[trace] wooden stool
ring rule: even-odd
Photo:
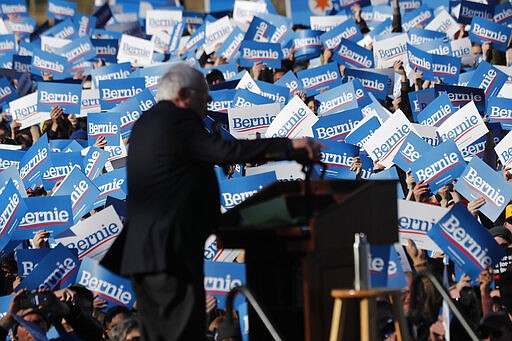
[[[375,298],[381,296],[391,295],[393,300],[392,308],[395,321],[395,329],[398,341],[405,340],[409,340],[408,331],[402,304],[402,290],[397,288],[374,288],[376,289],[362,290],[357,291],[352,289],[335,289],[331,291],[331,295],[334,299],[334,303],[329,341],[338,341],[339,334],[342,315],[342,299],[360,299],[360,341],[371,341],[376,340],[376,309]]]

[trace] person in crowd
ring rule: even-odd
[[[109,340],[116,341],[136,341],[140,340],[141,334],[138,319],[131,317],[121,321],[111,329]]]
[[[104,316],[103,323],[106,336],[109,337],[111,332],[114,327],[123,321],[132,317],[133,315],[132,311],[124,306],[115,306],[109,309],[108,309]]]

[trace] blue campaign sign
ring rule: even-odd
[[[32,339],[42,341],[48,341],[48,339],[46,335],[38,324],[34,322],[30,322],[23,317],[14,313],[11,315],[13,318],[17,323],[21,327],[28,332]]]
[[[498,69],[491,64],[483,60],[478,66],[469,82],[467,86],[470,87],[484,89],[485,96],[488,98],[492,96],[496,96],[500,91],[503,86],[508,80],[508,75]]]
[[[294,91],[299,91],[301,88],[299,82],[299,81],[292,70],[290,70],[286,73],[277,81],[273,84],[280,86],[286,86],[289,90],[290,97],[293,96]]]
[[[349,67],[358,68],[374,68],[374,61],[373,52],[355,43],[345,39],[341,39],[341,41],[336,52],[333,56],[337,61]]]
[[[16,46],[15,35],[13,34],[3,34],[5,35],[0,35],[0,55],[3,55],[9,52],[16,52],[17,47]]]
[[[370,272],[371,288],[381,288],[387,286],[388,271],[390,258],[390,245],[371,245],[370,248],[370,253],[371,257],[370,262]]]
[[[18,98],[18,96],[15,89],[14,88],[10,83],[7,78],[3,77],[1,78],[0,79],[0,107],[9,102]]]
[[[99,148],[94,147],[90,147],[87,153],[83,159],[83,166],[84,174],[91,180],[93,180],[100,175],[109,157],[109,152]]]
[[[348,110],[358,108],[357,100],[353,83],[349,82],[336,87],[315,96],[315,100],[319,102],[318,111],[318,115],[322,116],[334,113]]]
[[[494,5],[485,3],[478,3],[468,0],[462,0],[460,3],[460,7],[458,19],[458,22],[467,25],[471,24],[473,18],[485,18],[488,20],[492,20],[494,12]]]
[[[47,17],[52,19],[63,20],[74,17],[76,13],[77,7],[77,3],[73,2],[61,0],[49,0],[47,6]]]
[[[442,55],[432,54],[432,69],[435,77],[440,78],[444,83],[453,84],[457,84],[461,66],[461,59],[458,57],[446,56]]]
[[[126,198],[127,194],[126,181],[126,167],[122,167],[112,171],[99,176],[93,180],[93,182],[99,190],[99,194],[94,204],[95,208],[105,205],[107,197],[111,197],[122,200]]]
[[[230,209],[237,205],[257,192],[265,186],[277,180],[276,173],[274,171],[255,175],[241,177],[233,179],[220,181],[219,185],[221,196],[221,205],[226,209]]]
[[[351,144],[333,141],[321,141],[328,147],[321,152],[321,161],[327,165],[325,176],[329,178],[355,180],[356,173],[350,170],[352,164],[355,157],[359,156],[359,147]],[[320,170],[321,166],[315,166],[318,172]]]
[[[443,186],[457,179],[467,166],[458,148],[453,140],[447,140],[423,155],[423,156],[413,163],[411,165],[412,174],[415,178],[416,182],[423,181],[428,184],[431,192],[435,193]]]
[[[411,132],[400,146],[398,151],[395,155],[393,162],[394,163],[403,170],[405,171],[409,170],[411,164],[420,158],[433,148],[419,136],[413,132]]]
[[[80,38],[75,40],[67,44],[62,47],[55,50],[55,53],[63,56],[67,58],[67,63],[74,64],[93,59],[97,56],[95,48],[88,36],[84,36]]]
[[[76,13],[72,20],[78,29],[78,35],[81,36],[90,36],[92,29],[94,29],[96,25],[97,20],[95,16],[78,13]]]
[[[274,33],[276,29],[276,27],[267,21],[262,19],[255,16],[251,22],[245,34],[244,39],[245,40],[260,42],[270,42],[270,39]]]
[[[73,216],[73,223],[75,224],[86,214],[93,209],[93,205],[100,192],[96,187],[93,182],[89,180],[79,168],[75,167],[71,173],[66,177],[58,188],[51,196],[66,195],[71,197]]]
[[[418,48],[429,53],[439,55],[447,56],[451,56],[452,55],[452,51],[450,41],[446,38],[438,38],[431,40],[415,46]]]
[[[81,152],[83,148],[77,141],[78,140],[66,139],[57,139],[55,140],[51,140],[49,141],[50,151],[56,153],[61,152],[65,153],[76,152]]]
[[[29,197],[24,199],[26,207],[26,211],[19,225],[13,235],[13,239],[20,240],[32,239],[37,231],[44,230],[51,232],[53,238],[73,225],[72,216],[71,201],[69,196],[51,196],[49,197]]]
[[[236,26],[225,41],[221,45],[216,51],[216,55],[223,57],[226,61],[228,63],[237,59],[239,49],[241,44],[244,39],[244,34],[238,26]]]
[[[26,211],[26,207],[24,200],[11,179],[7,184],[4,188],[0,197],[0,250],[3,250],[12,238]]]
[[[417,122],[423,125],[433,126],[438,127],[449,117],[457,110],[453,107],[447,94],[443,93],[424,108],[421,111],[417,117]]]
[[[42,76],[43,73],[47,74],[51,74],[55,80],[59,79],[70,78],[72,74],[70,74],[65,71],[69,69],[69,65],[66,58],[56,54],[42,51],[43,50],[35,49],[33,51],[34,53],[30,70],[32,74]]]
[[[372,98],[373,94],[367,92],[365,88],[363,87],[362,82],[358,79],[354,78],[352,81],[354,88],[359,108],[363,108],[371,104],[372,104]]]
[[[48,36],[63,39],[75,39],[78,35],[78,29],[70,18],[69,18],[62,21],[46,31],[40,35],[44,36]]]
[[[11,165],[0,173],[0,195],[2,194],[6,187],[9,183],[9,181],[12,181],[15,187],[24,199],[28,196],[25,189],[23,182],[18,171],[17,166]]]
[[[415,46],[431,41],[435,39],[442,39],[446,38],[446,33],[413,27],[407,31],[409,39],[410,44]]]
[[[471,101],[474,102],[479,112],[483,113],[485,110],[485,94],[483,89],[476,88],[467,86],[459,86],[444,84],[435,84],[434,88],[436,97],[441,95],[446,92],[451,102],[454,107],[458,108],[462,107]]]
[[[51,250],[50,248],[26,249],[20,249],[15,249],[15,258],[17,262],[18,268],[18,274],[21,278],[25,278],[27,276],[33,271],[36,266]]]
[[[21,160],[25,154],[25,151],[17,150],[0,149],[0,172],[5,170],[11,166],[14,166],[16,170],[17,168],[18,170],[19,166]]]
[[[20,161],[19,172],[24,184],[27,189],[32,188],[32,189],[43,184],[41,175],[45,167],[45,163],[48,159],[49,151],[48,139],[46,133],[33,144]]]
[[[109,80],[103,80],[99,81],[100,98],[101,110],[107,110],[111,109],[121,102],[133,97],[142,92],[145,88],[145,79],[140,77],[130,78],[132,77],[120,81],[115,79]]]
[[[230,81],[235,80],[237,76],[239,73],[237,64],[232,61],[231,63],[215,66],[203,69],[202,70],[204,74],[208,74],[212,69],[216,69],[222,72],[223,76],[224,76],[225,80]]]
[[[270,99],[274,102],[284,105],[288,102],[289,94],[288,88],[284,86],[281,86],[270,83],[257,80],[254,81],[260,90],[259,94]]]
[[[301,87],[305,90],[307,96],[311,96],[319,94],[327,89],[330,89],[339,85],[341,85],[341,76],[339,72],[338,65],[337,63],[329,63],[327,64],[310,69],[304,70],[297,72],[297,78],[299,79]]]
[[[14,20],[9,21],[9,28],[14,34],[18,34],[23,38],[28,37],[34,32],[36,25],[36,20],[37,19],[26,16],[20,16],[22,17],[18,17]]]
[[[107,302],[106,310],[117,305],[125,306],[131,309],[135,301],[135,296],[129,279],[116,275],[103,267],[96,261],[86,257],[82,261],[76,277],[76,283],[77,283],[96,293],[99,297]]]
[[[80,151],[75,152],[53,152],[49,153],[49,157],[48,162],[46,162],[45,168],[43,171],[42,176],[44,187],[47,190],[53,189],[53,188],[58,181],[62,181],[73,169],[75,166],[83,170],[83,158]]]
[[[496,122],[501,123],[512,124],[512,107],[512,99],[508,98],[494,97],[488,97],[487,103],[486,114],[489,118],[489,122]]]
[[[119,41],[116,39],[92,39],[91,42],[93,45],[96,53],[96,57],[108,63],[117,63],[117,56],[119,45]],[[95,70],[99,70],[102,68],[100,68]]]
[[[222,89],[220,90],[212,91],[209,93],[213,100],[208,103],[208,111],[227,113],[229,108],[231,108],[233,103],[233,99],[237,90],[231,89]]]
[[[0,68],[5,69],[12,69],[12,59],[14,55],[14,53],[13,52],[9,52],[2,55],[0,55]]]
[[[91,76],[94,88],[99,88],[99,82],[105,80],[118,80],[128,78],[132,72],[131,64],[128,62],[123,63],[114,64],[95,69],[91,72]]]
[[[204,261],[204,287],[206,295],[213,295],[217,300],[217,309],[225,309],[225,305],[226,297],[230,290],[236,286],[242,286],[246,284],[246,271],[245,264],[222,262]],[[237,307],[246,300],[240,295],[236,295],[233,306]]]
[[[505,254],[505,250],[499,246],[491,235],[467,209],[465,205],[461,203],[456,203],[447,214],[442,217],[432,229],[426,233],[455,264],[460,266],[469,277],[473,278],[477,278],[482,271],[486,270],[488,265],[492,266],[501,260]]]
[[[10,295],[4,296],[0,296],[0,316],[3,317],[6,315],[9,309],[9,307],[14,297],[14,293]]]
[[[129,76],[130,78],[135,77],[143,77],[145,80],[145,86],[152,91],[153,95],[155,95],[158,88],[158,84],[160,77],[164,75],[172,64],[170,63],[161,63],[163,64],[154,65],[148,66],[150,67],[139,68],[133,72]]]
[[[38,266],[24,279],[21,282],[15,289],[18,290],[25,288],[30,290],[45,289],[54,290],[66,287],[74,283],[74,279],[77,274],[78,267],[80,263],[76,254],[76,253],[59,243],[55,248],[50,251],[38,264]]]
[[[377,117],[375,116],[369,116],[371,117],[366,117],[354,128],[351,131],[345,138],[345,142],[355,145],[363,149],[364,144],[374,133],[381,125]]]
[[[405,287],[407,283],[400,261],[393,245],[372,245],[370,248],[371,259],[370,263],[371,285],[372,288],[387,287],[396,287],[401,288]]]
[[[80,114],[82,90],[81,84],[54,83],[52,82],[40,82],[38,88],[38,112],[51,112],[52,108],[58,106],[62,108],[65,114]]]
[[[28,56],[15,54],[14,56],[13,54],[12,61],[13,65],[12,66],[13,70],[15,70],[17,74],[17,78],[21,78],[23,74],[31,72],[30,71],[30,67],[32,63],[32,56]]]
[[[266,64],[269,68],[281,68],[282,52],[280,44],[276,43],[262,43],[258,42],[245,40],[241,42],[240,49],[240,66],[245,67],[251,67],[257,62],[262,62]]]
[[[93,146],[99,137],[104,137],[104,138],[108,146],[118,146],[120,143],[121,114],[118,112],[109,112],[105,113],[88,113],[87,120],[87,126],[88,142],[89,146]]]
[[[147,88],[135,96],[127,100],[122,102],[109,111],[112,112],[116,112],[120,113],[120,132],[123,139],[129,137],[134,123],[143,113],[151,108],[156,102],[156,100],[151,90]]]
[[[348,40],[354,42],[354,43],[364,38],[358,26],[352,18],[346,20],[331,30],[325,33],[321,34],[320,38],[325,48],[333,50],[338,48],[343,39]]]
[[[409,62],[412,68],[414,68],[418,71],[423,72],[423,77],[427,80],[431,80],[431,81],[435,79],[434,74],[432,68],[433,61],[432,60],[432,55],[429,53],[411,45],[412,44],[407,44],[407,50]]]
[[[506,51],[511,35],[512,29],[505,25],[497,24],[493,22],[480,17],[475,16],[472,20],[470,29],[469,34],[469,38],[474,42],[481,44],[485,42],[491,42],[492,47],[498,50],[502,51]]]
[[[186,44],[185,43],[184,52],[185,54],[190,51],[194,52],[196,50],[201,46],[204,44],[205,38],[205,25],[201,25],[190,37]]]
[[[312,127],[314,138],[320,140],[325,140],[344,141],[345,137],[363,120],[363,117],[360,108],[348,110],[320,117],[316,123]]]
[[[295,60],[299,62],[312,59],[317,57],[321,55],[322,42],[319,36],[321,33],[320,31],[308,30],[303,30],[295,33],[293,41],[295,51]]]
[[[275,103],[272,99],[257,94],[245,89],[237,89],[233,101],[233,107],[240,107],[256,105]]]
[[[4,18],[10,16],[25,16],[29,14],[27,6],[25,0],[4,0],[0,6],[0,11],[3,15]]]
[[[381,74],[373,72],[363,70],[359,70],[347,68],[345,71],[345,76],[348,81],[352,81],[356,78],[360,80],[364,88],[368,91],[372,93],[378,99],[385,100],[387,95],[388,83],[388,76]]]
[[[433,11],[425,5],[408,12],[403,16],[402,23],[402,27],[404,32],[408,32],[411,28],[420,27],[424,27],[434,18]]]
[[[495,23],[500,24],[507,25],[511,23],[512,19],[512,3],[509,2],[506,2],[496,5],[493,19]]]
[[[491,221],[495,221],[508,204],[512,196],[512,186],[501,177],[497,177],[495,171],[477,157],[473,157],[460,177],[454,188],[457,191],[470,201],[482,197],[485,199],[485,204],[479,210],[488,217]]]
[[[276,29],[272,36],[270,38],[270,42],[274,43],[278,43],[282,44],[290,40],[292,32],[292,28],[293,24],[291,19],[286,17],[271,13],[260,13],[256,16],[272,24]]]

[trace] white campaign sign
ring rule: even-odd
[[[394,163],[392,161],[400,146],[411,131],[417,134],[417,133],[407,118],[401,110],[397,110],[389,119],[385,121],[363,145],[363,147],[374,161],[378,160],[378,162],[387,168],[391,167]]]
[[[101,260],[117,237],[123,229],[123,225],[113,206],[108,207],[71,227],[69,230],[64,232],[55,238],[55,240],[70,248],[74,248],[78,249],[78,253],[79,259],[86,257],[101,261]]]
[[[312,112],[298,96],[295,96],[276,117],[268,129],[265,135],[267,137],[285,137],[290,138],[309,137],[313,137],[311,127],[318,121],[318,117]]]
[[[146,66],[151,65],[153,56],[153,42],[143,39],[123,34],[120,41],[117,59],[119,63],[125,62],[129,62],[135,66]]]
[[[402,60],[406,65],[408,61],[407,54],[407,49],[408,37],[406,33],[398,35],[392,37],[377,41],[374,44],[373,50],[374,52],[374,60],[377,68],[385,68],[392,67],[395,60]]]
[[[258,133],[263,136],[272,122],[280,111],[280,103],[270,103],[272,104],[256,105],[244,107],[232,108],[228,108],[228,119],[230,132],[236,139],[254,139]]]
[[[397,201],[398,207],[398,226],[400,241],[402,245],[407,245],[407,239],[410,239],[414,241],[418,249],[421,249],[433,251],[439,251],[439,247],[427,236],[427,232],[436,224],[438,220],[446,214],[450,209],[433,205],[398,199]]]
[[[222,43],[229,35],[232,31],[233,27],[230,20],[228,16],[226,16],[216,21],[206,24],[205,32],[205,36],[204,49],[207,54],[213,53],[216,49],[218,44]]]
[[[443,142],[449,139],[453,139],[460,150],[464,149],[479,138],[487,133],[488,129],[477,109],[473,101],[471,101],[465,105],[447,119],[439,126],[437,131],[440,137]]]
[[[181,10],[148,10],[146,13],[146,35],[153,35],[159,32],[164,31],[168,33],[172,32],[173,26],[177,23],[182,22],[183,15]]]
[[[41,112],[41,113],[37,111],[37,93],[32,93],[15,100],[10,102],[9,106],[11,115],[12,115],[13,119],[18,120],[21,124],[20,130],[50,119],[50,112]]]
[[[444,9],[443,9],[435,14],[434,19],[430,23],[425,26],[425,29],[430,30],[446,33],[448,37],[452,37],[460,30],[459,25],[451,15]]]
[[[495,147],[496,154],[497,154],[504,168],[505,167],[512,167],[512,133],[508,133]]]

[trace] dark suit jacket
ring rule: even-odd
[[[161,101],[141,116],[135,124],[131,133],[127,163],[128,181],[128,226],[126,231],[121,269],[123,275],[172,271],[173,267],[190,262],[200,265],[203,255],[205,238],[218,225],[220,216],[220,204],[219,191],[213,165],[288,159],[292,154],[291,142],[286,139],[268,139],[245,141],[239,140],[227,141],[218,136],[207,132],[199,115],[192,111],[179,108],[169,101]]]

